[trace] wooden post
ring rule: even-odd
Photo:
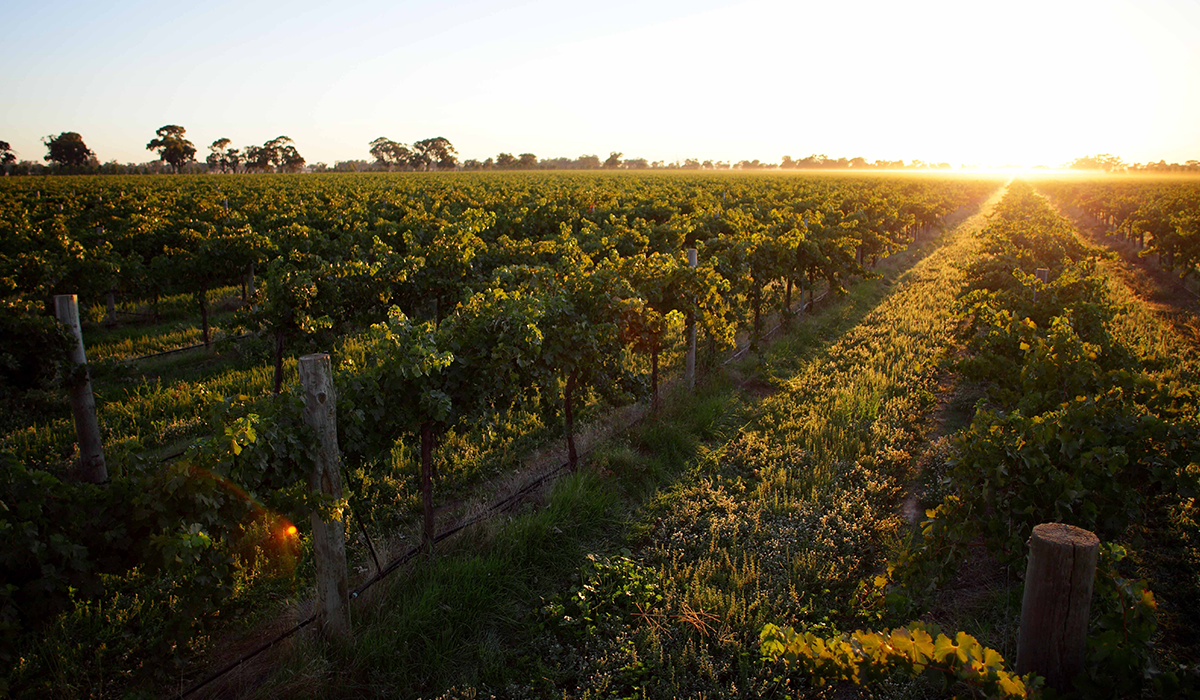
[[[1044,284],[1048,283],[1048,278],[1049,270],[1046,268],[1037,268],[1035,271],[1035,277]],[[1035,287],[1033,294],[1033,301],[1036,302],[1038,298],[1038,292]]]
[[[326,352],[302,356],[299,361],[299,374],[304,394],[304,421],[317,433],[319,448],[310,477],[310,486],[313,491],[339,501],[342,497],[340,470],[340,455],[337,442],[336,397],[332,376],[330,357]],[[338,518],[322,519],[320,512],[313,512],[311,517],[317,585],[317,620],[322,633],[331,637],[345,637],[349,631],[348,584],[344,537],[344,521]]]
[[[421,446],[421,486],[423,517],[423,543],[427,550],[427,557],[429,561],[433,561],[436,534],[435,529],[435,516],[432,503],[432,476],[433,472],[432,453],[434,438],[432,421],[426,421],[421,425],[420,432]]]
[[[568,464],[572,470],[577,468],[578,459],[573,430],[573,397],[578,378],[579,369],[575,368],[568,376],[564,390],[564,423],[568,452]]]
[[[89,376],[78,312],[77,296],[73,294],[55,295],[56,316],[75,341],[70,353],[71,362],[77,366],[77,380],[70,383],[69,394],[76,432],[80,456],[79,470],[82,480],[94,483],[105,483],[108,479],[106,465],[96,412],[95,403]]]
[[[106,298],[107,316],[106,325],[111,326],[116,326],[115,293],[115,289],[110,288],[107,293]]]
[[[690,311],[688,315],[687,334],[688,349],[686,357],[685,380],[689,390],[694,390],[696,379],[696,354],[697,338],[695,313]],[[698,251],[694,248],[689,248],[687,254],[689,267],[696,268],[698,264]]]
[[[1073,677],[1083,671],[1090,602],[1099,552],[1099,538],[1091,532],[1074,526],[1058,523],[1036,525],[1029,541],[1030,551],[1025,581],[1017,654],[1017,672],[1023,674],[1034,672],[1046,678],[1047,685],[1061,692],[1070,691]]]

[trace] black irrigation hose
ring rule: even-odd
[[[752,348],[749,342],[746,346],[738,350],[722,364],[727,365],[745,355]],[[829,292],[828,290],[806,304],[801,301],[801,308],[808,308],[811,313],[816,304],[824,300],[828,296]],[[777,331],[782,327],[782,320],[761,337],[764,339],[768,339]]]
[[[203,680],[195,684],[186,690],[173,697],[178,700],[188,696],[239,667],[244,663],[254,658],[263,652],[291,636],[316,620],[316,612],[280,635],[265,643],[251,652],[243,656],[238,660],[211,674]]]
[[[207,344],[203,343],[196,344],[136,357],[123,359],[121,362],[136,362],[182,352],[210,346],[218,342],[241,340],[256,335],[253,333],[246,333],[241,335],[232,337],[224,337],[220,339],[214,339]]]

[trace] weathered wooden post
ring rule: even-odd
[[[1070,691],[1073,677],[1083,671],[1090,603],[1099,553],[1099,538],[1091,532],[1078,527],[1059,523],[1036,525],[1029,540],[1030,550],[1024,589],[1017,653],[1017,672],[1023,674],[1034,672],[1046,678],[1047,685],[1061,692]]]
[[[330,357],[326,352],[302,356],[299,360],[299,374],[304,394],[304,421],[317,433],[319,448],[310,477],[310,486],[313,491],[338,501],[342,498],[340,471],[340,455],[337,442],[336,397],[332,376]],[[317,581],[317,612],[319,628],[323,634],[332,637],[343,637],[349,634],[348,583],[344,538],[344,521],[338,516],[323,519],[320,512],[314,511],[311,516],[314,555]]]
[[[78,311],[77,296],[73,294],[55,295],[56,317],[75,340],[69,356],[76,368],[77,376],[70,382],[69,395],[75,425],[80,456],[79,470],[82,480],[94,483],[105,483],[108,479],[105,457],[97,419],[94,397],[89,376]]]
[[[689,390],[695,390],[696,374],[696,353],[697,337],[695,313],[693,311],[688,313],[687,328],[687,339],[688,345],[685,370],[685,380]],[[698,251],[694,248],[689,248],[687,254],[689,267],[696,268],[698,264]]]
[[[106,320],[105,322],[107,326],[115,326],[117,322],[116,318],[115,301],[115,289],[110,288],[106,295]]]
[[[1046,268],[1037,268],[1035,271],[1035,277],[1044,284],[1048,283],[1049,270]],[[1033,301],[1036,302],[1038,298],[1038,292],[1036,287],[1033,292]]]

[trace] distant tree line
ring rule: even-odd
[[[210,154],[202,165],[196,161],[197,148],[186,136],[186,128],[176,125],[166,125],[156,130],[156,137],[146,145],[146,150],[158,152],[157,162],[121,164],[114,160],[102,164],[78,132],[64,132],[42,138],[47,150],[43,163],[27,160],[18,161],[9,143],[0,141],[0,169],[6,175],[87,174],[139,174],[225,172],[300,172],[305,170],[306,162],[289,136],[279,136],[260,145],[250,145],[240,149],[231,147],[231,139],[220,138],[210,145]]]
[[[145,148],[158,154],[157,162],[119,164],[114,160],[101,164],[79,133],[70,131],[42,138],[47,150],[42,162],[19,159],[8,142],[0,141],[0,171],[5,175],[30,175],[91,173],[108,174],[308,172],[552,170],[873,170],[949,169],[953,166],[944,162],[868,160],[862,157],[848,158],[814,154],[797,160],[786,154],[779,163],[766,163],[755,160],[732,161],[687,159],[668,162],[626,157],[615,150],[603,161],[596,154],[540,159],[533,153],[512,154],[505,151],[481,161],[473,158],[461,161],[451,141],[440,136],[405,144],[380,136],[367,145],[371,159],[338,161],[331,167],[324,163],[308,164],[289,136],[279,136],[260,145],[233,148],[230,138],[219,138],[209,146],[209,154],[202,163],[196,160],[197,150],[181,125],[166,125],[156,130],[156,136]],[[1200,161],[1190,160],[1183,164],[1160,162],[1130,165],[1111,153],[1074,159],[1068,168],[1123,173],[1200,172]]]
[[[613,151],[603,160],[596,154],[585,154],[576,158],[562,157],[540,159],[533,153],[513,154],[505,151],[484,160],[468,159],[456,165],[457,169],[472,171],[505,170],[643,170],[751,170],[774,169],[835,169],[839,168],[874,169],[948,169],[952,167],[949,163],[926,163],[922,161],[869,161],[860,157],[848,159],[815,154],[802,159],[783,156],[781,163],[764,163],[758,160],[732,161],[689,159],[670,161],[650,161],[644,158],[625,158],[624,153]],[[403,169],[427,169],[407,165],[409,157],[406,151],[393,151],[394,142],[381,138],[371,143],[371,154],[376,157],[375,161],[360,160],[340,161],[333,166],[333,171],[346,172]]]
[[[1068,166],[1072,169],[1102,171],[1113,173],[1173,173],[1200,172],[1200,160],[1189,160],[1182,164],[1178,163],[1167,163],[1164,159],[1157,162],[1127,164],[1119,157],[1109,154],[1100,154],[1076,159]]]

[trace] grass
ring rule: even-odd
[[[130,329],[129,333],[122,338],[111,337],[91,345],[85,351],[90,362],[134,361],[147,356],[197,345],[203,343],[202,330],[197,324],[185,321],[177,321],[157,325],[151,328]],[[217,340],[228,334],[221,325],[212,325],[210,339]]]
[[[226,358],[207,366],[192,364],[184,366],[178,378],[136,376],[116,377],[111,382],[99,377],[93,385],[99,422],[107,456],[111,464],[118,465],[129,455],[187,443],[208,429],[206,413],[211,404],[222,397],[240,395],[261,396],[270,392],[274,370],[267,365],[237,362],[237,358]],[[12,431],[0,441],[0,449],[11,450],[27,463],[56,471],[75,452],[73,421],[67,413]],[[285,362],[285,373],[294,376],[296,360],[290,359]]]
[[[737,697],[813,690],[802,681],[781,679],[757,659],[757,631],[767,620],[825,631],[878,620],[881,611],[862,608],[863,591],[904,529],[896,511],[928,427],[941,354],[949,344],[955,260],[969,254],[976,218],[939,246],[930,243],[881,265],[884,279],[863,281],[819,315],[807,317],[761,356],[741,361],[728,376],[713,377],[696,396],[676,395],[657,419],[646,421],[591,455],[583,472],[557,484],[543,502],[504,523],[495,523],[400,577],[354,614],[361,615],[352,641],[343,646],[298,640],[254,694],[258,697],[436,696],[583,697],[642,695],[654,697]],[[586,597],[599,598],[602,611],[583,631],[563,610]],[[663,598],[652,605],[624,605],[634,582],[647,581]],[[612,566],[626,578],[596,575],[596,562],[617,562],[628,550],[630,566]]]
[[[131,329],[145,328],[147,324],[142,320],[153,316],[154,307],[150,302],[121,300],[113,304],[120,324],[116,329],[103,326],[108,318],[106,301],[102,300],[85,306],[81,310],[85,331],[97,334],[97,339],[103,339],[111,335],[118,335]],[[199,310],[193,294],[186,293],[161,297],[158,306],[158,322],[198,319]],[[237,286],[226,286],[209,290],[210,313],[216,313],[219,309],[230,308],[239,304],[241,297],[241,288]]]

